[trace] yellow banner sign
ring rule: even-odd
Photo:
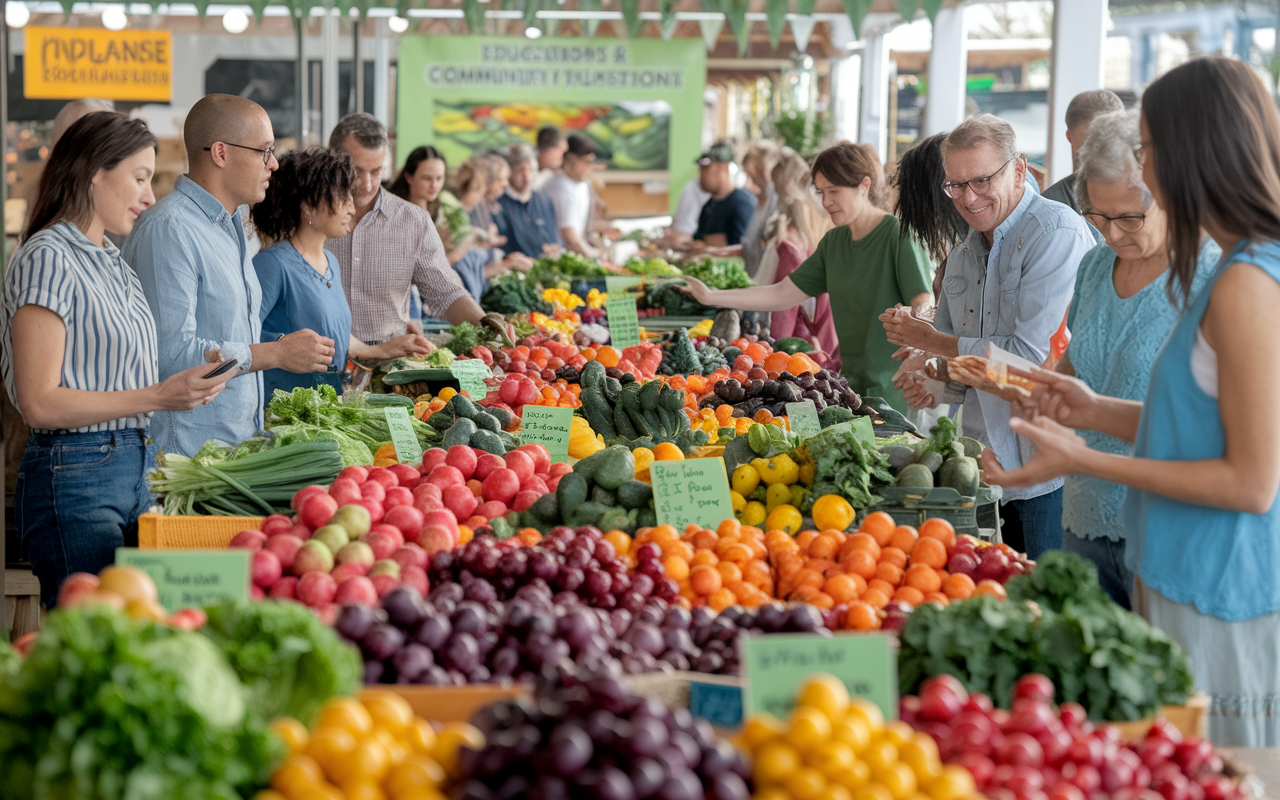
[[[141,31],[134,30],[112,31],[97,29],[27,27],[25,42],[24,71],[25,97],[32,99],[65,99],[96,98],[125,101],[170,101],[172,77],[171,32],[163,30]]]

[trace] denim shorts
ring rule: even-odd
[[[31,433],[15,484],[15,516],[23,552],[40,582],[43,604],[52,608],[63,580],[75,571],[95,574],[114,561],[116,547],[137,545],[137,519],[153,502],[146,475],[154,465],[154,443],[149,443],[145,430],[128,429],[87,433]]]

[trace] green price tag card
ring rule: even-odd
[[[848,431],[853,433],[858,440],[867,445],[874,446],[876,442],[873,424],[870,417],[856,417],[851,421],[837,424],[830,427],[825,431]]]
[[[619,349],[640,345],[639,325],[635,298],[627,295],[615,295],[611,294],[606,304],[606,312],[612,347]]]
[[[521,440],[523,444],[536,443],[541,444],[547,449],[552,463],[566,462],[568,458],[568,446],[573,409],[567,408],[538,406],[525,404],[522,411],[522,421]]]
[[[785,406],[790,423],[791,432],[802,440],[810,438],[818,434],[822,430],[816,406],[812,400],[806,400],[801,402],[789,403]]]
[[[658,523],[671,525],[682,533],[690,523],[715,530],[721,522],[734,516],[724,461],[718,458],[699,458],[680,461],[653,461],[650,467]]]
[[[135,567],[147,573],[156,582],[159,602],[170,613],[186,608],[199,608],[219,602],[246,600],[250,598],[251,552],[246,549],[204,550],[145,550],[133,548],[116,548],[116,564]]]
[[[477,402],[486,396],[488,388],[483,381],[492,377],[491,368],[478,358],[456,359],[450,366],[450,372],[459,382],[460,390],[465,391],[472,400]]]
[[[742,646],[742,665],[745,678],[744,717],[764,711],[784,720],[794,706],[796,693],[810,676],[820,673],[833,675],[845,684],[851,696],[864,697],[877,705],[888,719],[897,719],[898,705],[896,656],[891,650],[888,636],[859,634],[838,634],[829,638],[815,634],[787,633],[748,636]]]
[[[622,292],[629,288],[643,285],[644,281],[643,277],[633,276],[605,276],[606,291],[610,293],[618,292]]]
[[[408,409],[399,406],[385,408],[385,416],[392,439],[393,444],[399,461],[406,464],[418,464],[422,458],[422,449],[412,425]]]

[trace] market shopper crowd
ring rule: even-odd
[[[1211,732],[1215,741],[1252,746],[1277,744],[1280,697],[1280,510],[1280,425],[1270,411],[1280,387],[1280,349],[1266,323],[1280,296],[1280,118],[1259,78],[1241,62],[1205,57],[1170,71],[1147,88],[1137,111],[1106,91],[1082,94],[1066,113],[1076,171],[1041,195],[1008,122],[983,114],[919,143],[903,156],[889,181],[874,148],[843,142],[806,159],[779,143],[754,142],[741,161],[750,190],[738,187],[733,146],[717,142],[698,158],[699,179],[684,188],[667,242],[720,254],[741,254],[756,286],[716,291],[690,278],[686,290],[704,305],[772,312],[772,334],[813,340],[858,390],[907,413],[950,406],[966,435],[983,442],[986,479],[1004,490],[999,512],[1004,540],[1035,557],[1055,548],[1075,551],[1095,563],[1106,592],[1171,634],[1191,656],[1199,687],[1212,695]],[[482,322],[480,299],[495,276],[562,249],[595,256],[597,155],[588,140],[545,128],[536,143],[471,157],[451,171],[439,149],[419,146],[385,189],[388,132],[372,115],[354,114],[338,123],[327,146],[276,156],[270,121],[262,107],[240,98],[212,94],[195,105],[184,124],[190,170],[158,204],[150,190],[155,141],[143,122],[87,107],[54,145],[35,206],[6,275],[0,358],[6,390],[32,430],[18,478],[15,507],[22,541],[50,606],[66,574],[98,571],[133,536],[138,515],[151,503],[145,477],[157,448],[191,456],[209,439],[237,442],[257,433],[272,390],[329,384],[339,388],[347,359],[386,359],[429,352],[417,310],[452,321]],[[1007,355],[1032,366],[1013,370],[1032,388],[1011,399],[953,379],[955,359]],[[245,205],[262,247],[255,254],[246,235]],[[117,250],[106,234],[127,237]]]

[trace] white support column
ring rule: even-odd
[[[864,39],[861,74],[861,107],[858,142],[873,145],[882,163],[887,159],[888,147],[889,104],[888,97],[889,52],[885,36],[881,34]]]
[[[1104,67],[1103,48],[1106,36],[1107,0],[1055,0],[1053,35],[1054,45],[1051,54],[1051,82],[1049,94],[1050,116],[1047,164],[1050,182],[1057,182],[1074,171],[1070,146],[1065,137],[1065,115],[1068,104],[1078,93],[1103,88]]]
[[[831,66],[832,86],[831,90],[833,131],[832,140],[837,141],[854,141],[858,138],[861,85],[860,80],[862,56],[855,54],[848,54],[833,60]]]
[[[319,140],[322,145],[327,145],[329,136],[338,121],[339,111],[339,39],[340,19],[336,8],[326,8],[321,27],[322,54],[321,59],[322,80],[323,88],[321,100],[321,129],[319,133]]]
[[[374,31],[375,40],[374,47],[374,115],[385,125],[390,126],[390,84],[390,55],[391,45],[387,18],[378,17],[375,22]]]
[[[940,9],[933,25],[932,44],[928,68],[927,96],[922,137],[926,137],[951,130],[965,119],[968,48],[965,6]]]

